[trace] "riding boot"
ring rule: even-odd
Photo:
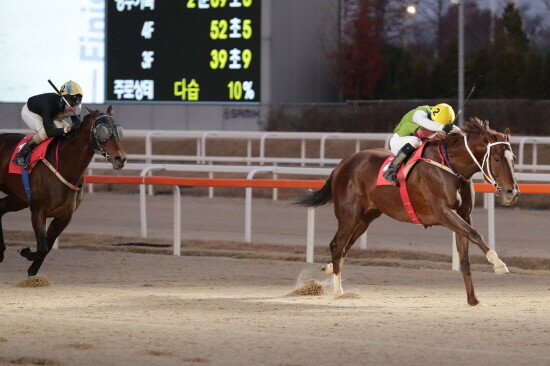
[[[397,171],[402,164],[407,161],[414,152],[416,150],[411,144],[407,143],[401,148],[392,161],[383,175],[385,179],[387,179],[393,186],[398,186],[397,177]]]
[[[18,166],[22,168],[26,168],[27,166],[27,160],[31,153],[33,149],[37,147],[38,145],[32,137],[20,150],[16,155],[12,162],[13,163]]]

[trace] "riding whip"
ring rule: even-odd
[[[454,123],[460,114],[463,110],[466,103],[469,99],[475,90],[477,86],[477,84],[482,77],[480,74],[477,79],[470,91],[467,97],[462,106],[458,112],[455,116],[455,118],[452,123],[454,124]]]

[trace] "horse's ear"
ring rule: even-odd
[[[506,137],[506,141],[509,142],[510,140],[510,130],[511,129],[507,128],[502,132],[504,133]]]
[[[110,105],[107,110],[107,114],[111,116],[113,116],[114,112],[113,112],[114,110],[111,105]]]
[[[89,114],[96,114],[96,112],[95,111],[90,109],[87,107],[85,107]]]

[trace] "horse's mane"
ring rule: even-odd
[[[476,117],[472,117],[469,121],[465,121],[465,122],[461,129],[463,133],[452,133],[446,136],[445,140],[447,145],[452,146],[458,142],[463,140],[463,134],[470,135],[478,135],[482,136],[493,135],[493,136],[499,134],[498,132],[490,128],[489,127],[489,121],[483,121]]]

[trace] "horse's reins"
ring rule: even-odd
[[[420,157],[419,160],[426,162],[446,171],[456,176],[457,178],[462,180],[468,184],[469,180],[465,178],[459,173],[455,170],[448,159],[447,153],[444,149],[442,142],[439,143],[438,150],[441,158],[444,163],[440,163],[428,158]]]
[[[487,182],[491,183],[497,191],[503,189],[498,184],[494,178],[491,171],[490,166],[490,157],[491,147],[497,145],[502,144],[506,145],[511,149],[510,143],[505,141],[501,141],[492,143],[488,143],[486,152],[484,156],[481,165],[469,147],[467,140],[467,136],[468,135],[464,134],[464,141],[466,149],[473,160],[479,168]],[[458,178],[466,182],[469,182],[469,180],[465,178],[453,168],[449,161],[445,149],[442,150],[442,145],[440,142],[439,149],[440,154],[443,158],[445,164],[442,164],[430,159],[426,158],[420,158],[421,160],[436,166],[454,175]],[[483,168],[486,166],[486,169]],[[485,169],[487,172],[486,174]]]

